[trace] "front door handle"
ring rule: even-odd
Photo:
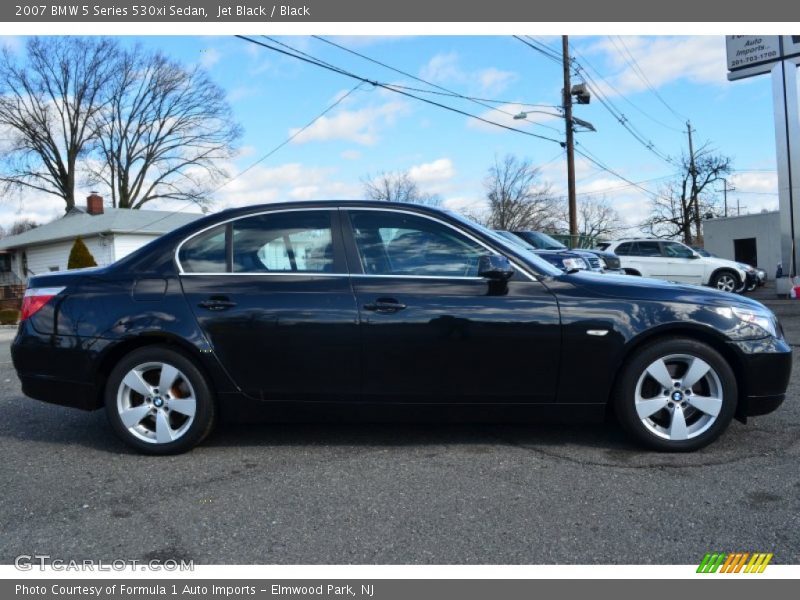
[[[392,298],[379,298],[374,302],[365,304],[363,309],[381,313],[394,313],[406,308],[407,306]]]
[[[236,303],[225,297],[213,297],[206,300],[199,302],[198,306],[205,309],[213,311],[222,311],[236,306]]]

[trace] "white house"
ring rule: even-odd
[[[81,237],[99,266],[105,266],[127,255],[161,235],[199,218],[199,214],[159,211],[104,208],[102,197],[92,193],[87,199],[87,207],[74,209],[61,218],[21,234],[0,239],[0,287],[17,287],[26,283],[29,276],[67,269],[69,253],[76,238]],[[9,297],[7,289],[0,296]]]

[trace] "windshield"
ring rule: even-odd
[[[538,256],[526,247],[510,240],[480,224],[454,211],[444,210],[447,214],[462,223],[470,227],[479,231],[496,242],[500,246],[509,250],[513,253],[518,255],[531,264],[542,273],[547,275],[554,276],[563,275],[563,272]]]
[[[538,249],[553,250],[558,250],[567,249],[565,245],[548,235],[540,232],[531,231],[521,233],[528,242]]]

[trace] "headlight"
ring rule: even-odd
[[[772,313],[751,309],[747,309],[739,307],[717,307],[716,312],[726,318],[735,318],[744,323],[761,329],[765,332],[773,337],[778,337],[776,323],[776,319]]]
[[[599,257],[599,262],[602,269],[608,269],[606,261],[601,257]]]
[[[583,270],[587,268],[585,261],[581,258],[565,258],[562,262],[564,269],[568,271],[571,270]]]

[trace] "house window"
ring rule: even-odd
[[[0,254],[0,272],[11,272],[11,255],[7,254]]]

